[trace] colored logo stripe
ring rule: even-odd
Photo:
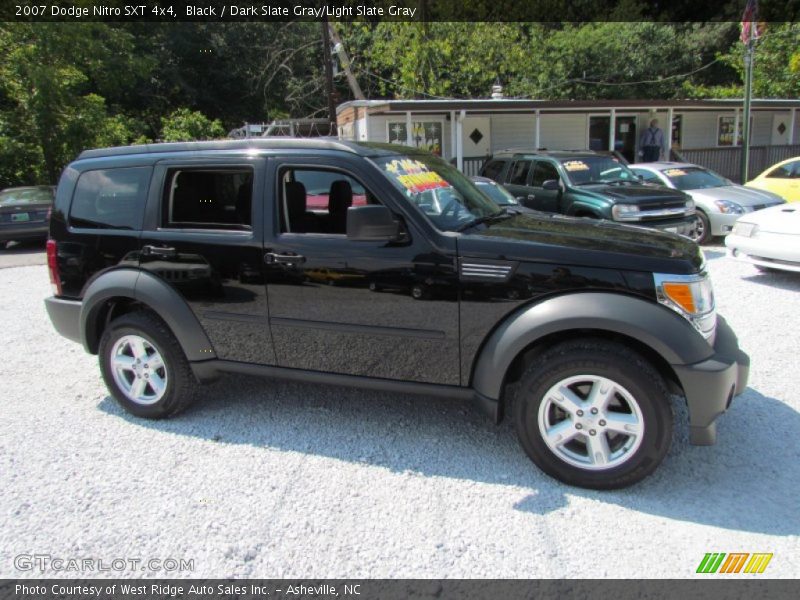
[[[756,553],[751,555],[751,558],[744,570],[745,573],[763,573],[770,561],[773,555],[772,553]]]
[[[706,553],[697,568],[696,573],[712,574],[718,572],[721,574],[739,574],[744,568],[744,573],[758,574],[763,573],[773,557],[773,553],[732,553],[728,554],[724,553]]]

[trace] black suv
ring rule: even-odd
[[[628,168],[624,162],[612,154],[587,151],[539,151],[520,149],[499,151],[487,161],[481,170],[481,175],[501,183],[524,205],[532,209],[581,217],[599,218],[654,228],[691,237],[695,227],[695,206],[691,197],[679,191],[642,183],[641,178]]]
[[[652,472],[668,450],[673,423],[669,392],[684,394],[688,403],[692,444],[714,444],[716,419],[747,384],[748,362],[726,322],[717,316],[703,255],[695,243],[676,235],[600,221],[506,211],[495,204],[458,171],[441,160],[411,148],[321,140],[263,139],[216,142],[164,144],[87,151],[65,169],[58,187],[47,250],[54,295],[45,302],[55,329],[99,356],[101,372],[111,393],[130,413],[151,419],[172,416],[190,405],[196,386],[226,373],[242,373],[474,400],[495,422],[510,414],[526,453],[547,473],[571,484],[597,488],[625,487]],[[431,190],[438,190],[436,206],[417,200]]]

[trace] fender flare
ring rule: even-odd
[[[189,361],[196,361],[217,358],[212,345],[201,325],[189,306],[177,291],[153,274],[129,268],[124,268],[106,272],[95,279],[87,288],[84,294],[80,316],[80,330],[84,349],[93,354],[97,354],[97,320],[99,312],[107,300],[116,297],[123,297],[138,301],[150,307],[166,323],[177,339]]]
[[[581,292],[557,296],[523,307],[510,315],[486,338],[472,367],[471,387],[484,396],[495,401],[500,400],[507,371],[514,360],[521,352],[545,336],[562,331],[581,329],[601,330],[634,338],[652,349],[672,365],[692,364],[708,359],[714,352],[711,346],[684,318],[667,308],[641,298],[610,292]]]

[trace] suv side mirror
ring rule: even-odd
[[[555,179],[551,179],[549,180],[545,180],[542,184],[542,188],[545,190],[555,191],[560,189],[559,181]]]
[[[390,241],[395,240],[399,237],[400,229],[399,223],[394,219],[390,210],[383,205],[365,205],[367,206],[349,207],[347,213],[347,223],[346,230],[348,239],[356,241]]]

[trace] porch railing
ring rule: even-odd
[[[708,168],[740,184],[740,166],[742,147],[726,147],[724,148],[710,148],[673,150],[674,158],[680,161],[697,164]],[[748,167],[749,178],[753,178],[770,166],[785,159],[800,155],[800,144],[787,145],[751,146]]]

